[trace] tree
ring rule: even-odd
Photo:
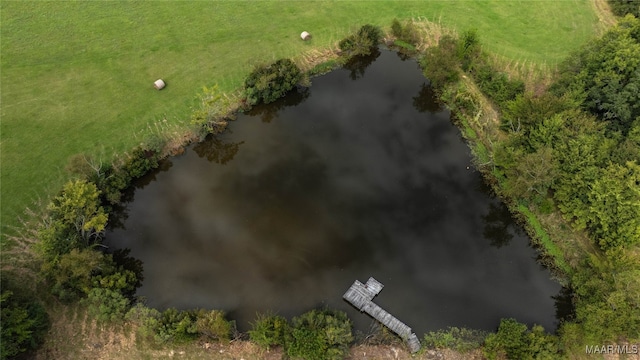
[[[640,19],[640,3],[636,0],[607,0],[610,6],[613,13],[618,16],[624,16],[628,14],[631,14]]]
[[[68,302],[76,300],[89,293],[92,287],[92,276],[99,268],[103,261],[103,257],[102,253],[89,249],[73,249],[69,253],[62,255],[55,261],[47,262],[43,265],[43,271],[51,283],[52,293],[57,296],[62,301]]]
[[[599,39],[589,43],[576,53],[571,56],[562,64],[560,78],[551,89],[557,94],[571,92],[584,93],[584,100],[583,107],[608,123],[609,129],[627,134],[632,122],[640,116],[640,104],[637,100],[640,96],[640,49],[640,20],[632,16],[627,16]]]
[[[16,295],[3,284],[3,288],[0,297],[0,359],[6,359],[17,355],[31,349],[35,349],[43,339],[46,332],[49,326],[49,320],[46,312],[40,303],[31,299],[22,299]]]
[[[249,76],[245,79],[244,85],[247,102],[251,105],[262,103],[270,103],[281,97],[294,88],[297,83],[302,79],[302,73],[295,63],[289,59],[281,59],[269,65],[259,66],[253,70]]]
[[[505,189],[508,194],[519,197],[530,198],[537,196],[542,197],[546,196],[548,190],[555,182],[558,171],[558,165],[551,148],[545,146],[532,153],[523,155],[515,166],[508,169],[506,173],[507,178]]]
[[[348,55],[348,57],[366,56],[371,54],[373,48],[377,47],[379,41],[382,36],[382,32],[380,28],[374,25],[366,24],[361,27],[355,34],[350,35],[339,42],[339,48]]]
[[[9,303],[13,292],[3,290],[0,299],[0,304],[2,309],[1,316],[1,329],[0,358],[5,359],[10,356],[14,356],[26,350],[26,344],[31,336],[31,331],[34,321],[28,318],[28,314],[26,309]]]
[[[81,249],[101,239],[108,219],[107,215],[99,202],[100,193],[95,184],[82,180],[74,180],[65,184],[61,193],[53,199],[48,208],[50,216],[44,227],[40,229],[40,249],[48,259],[67,253],[74,249]]]

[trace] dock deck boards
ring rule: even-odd
[[[388,328],[397,334],[406,341],[412,353],[417,352],[420,348],[420,343],[416,335],[412,333],[411,328],[399,320],[376,304],[371,301],[382,289],[384,285],[376,280],[371,276],[365,285],[356,280],[343,296],[344,299],[352,304],[362,312],[365,312],[383,324]]]

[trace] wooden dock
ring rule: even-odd
[[[371,276],[364,285],[357,279],[342,297],[361,311],[365,312],[397,334],[406,341],[412,353],[417,352],[420,348],[420,343],[415,333],[412,333],[411,328],[387,312],[379,306],[371,301],[382,289],[384,285],[376,280]]]

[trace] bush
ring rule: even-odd
[[[65,184],[61,193],[52,200],[48,207],[50,217],[50,221],[45,221],[43,226],[39,230],[38,236],[40,241],[37,245],[40,252],[44,255],[45,259],[49,261],[74,249],[83,249],[101,239],[107,222],[108,217],[99,201],[100,192],[94,184],[83,180],[74,180]]]
[[[98,184],[103,194],[103,198],[104,202],[114,205],[120,203],[122,196],[124,190],[128,188],[133,180],[143,176],[152,170],[158,167],[160,158],[158,150],[151,150],[141,146],[134,148],[124,161],[107,167],[104,171],[103,179]]]
[[[427,49],[424,56],[420,62],[422,68],[425,76],[430,80],[431,84],[434,89],[440,90],[448,84],[456,82],[459,78],[458,63],[456,53],[457,41],[450,36],[446,35],[440,39],[438,46]]]
[[[610,6],[613,13],[618,16],[622,17],[627,14],[631,14],[640,19],[640,1],[636,0],[607,0]]]
[[[479,38],[475,29],[471,29],[464,32],[458,42],[457,51],[457,55],[462,64],[462,68],[464,71],[468,71],[473,61],[475,61],[481,54]]]
[[[169,308],[162,312],[156,322],[153,330],[154,334],[154,340],[158,343],[177,342],[175,343],[184,342],[193,339],[198,335],[196,324],[196,317],[194,312],[188,311],[180,311],[174,308]]]
[[[557,339],[553,336],[545,333],[543,327],[535,325],[529,332],[526,325],[518,322],[514,319],[502,319],[497,333],[490,334],[485,340],[484,355],[489,359],[494,359],[505,356],[510,359],[554,359],[558,357],[559,350]]]
[[[361,27],[358,31],[357,34],[359,38],[366,39],[373,45],[371,46],[377,46],[383,34],[381,29],[377,26],[366,24]]]
[[[377,47],[378,44],[383,33],[379,27],[367,24],[361,27],[356,33],[349,36],[339,42],[339,48],[346,53],[346,57],[365,56],[371,54],[373,48]]]
[[[482,91],[486,95],[500,106],[504,105],[507,101],[515,99],[518,95],[523,93],[525,89],[524,81],[516,80],[510,80],[506,74],[495,70],[489,65],[481,61],[479,64],[471,64],[470,71],[479,87]]]
[[[99,252],[89,249],[78,250],[74,249],[70,253],[62,255],[54,261],[45,263],[42,270],[45,276],[50,281],[52,293],[64,302],[71,302],[79,299],[85,296],[92,288],[92,277],[103,263],[103,255]]]
[[[114,290],[101,288],[92,288],[89,292],[87,297],[84,301],[88,306],[88,312],[100,321],[117,321],[123,319],[129,307],[130,301],[119,292]]]
[[[394,18],[392,22],[391,29],[392,35],[396,37],[397,38],[402,38],[402,32],[403,28],[397,18]]]
[[[452,349],[461,352],[468,352],[481,347],[487,334],[482,331],[463,328],[450,327],[446,330],[441,330],[425,334],[424,339],[424,346],[428,348],[447,349]]]
[[[287,337],[286,344],[286,353],[293,358],[309,360],[342,359],[344,358],[348,350],[349,345],[353,339],[351,323],[344,312],[324,310],[325,311],[313,310],[292,319],[292,329]]]
[[[262,103],[270,103],[282,97],[288,92],[293,89],[302,78],[302,73],[295,63],[289,59],[281,59],[269,65],[265,66],[258,66],[245,80],[244,85],[247,102],[251,105]]]
[[[216,310],[204,310],[206,309],[180,311],[174,308],[170,308],[162,312],[155,309],[145,307],[143,304],[138,303],[132,307],[126,315],[126,319],[131,321],[138,325],[138,329],[141,335],[153,339],[156,343],[183,342],[194,339],[199,336],[204,336],[210,339],[219,340],[228,340],[232,329],[232,323],[224,319],[224,312]]]
[[[11,291],[6,289],[6,286],[3,281],[3,288],[0,297],[0,359],[4,359],[18,355],[26,351],[35,349],[44,340],[44,336],[49,328],[49,318],[42,304],[31,299],[24,299],[16,295]]]
[[[200,309],[195,312],[196,318],[196,331],[201,335],[213,340],[229,340],[231,329],[231,323],[225,319],[225,315],[224,312],[217,310],[208,310]]]
[[[286,319],[281,316],[270,314],[259,314],[256,320],[252,325],[252,329],[249,332],[250,340],[267,349],[273,346],[280,346],[284,345],[286,335],[289,331],[289,325]]]
[[[391,26],[392,34],[399,40],[406,43],[410,44],[414,47],[420,43],[421,37],[420,33],[417,27],[413,21],[408,21],[404,26],[396,19],[394,19]]]

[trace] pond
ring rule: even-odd
[[[556,298],[562,288],[536,260],[536,253],[529,245],[529,239],[499,200],[493,197],[472,164],[470,152],[446,110],[439,105],[415,61],[401,59],[396,53],[383,50],[358,63],[313,79],[312,87],[238,117],[225,133],[190,147],[184,155],[163,161],[160,169],[140,180],[119,226],[108,231],[106,244],[113,248],[131,248],[131,255],[144,261],[144,284],[138,291],[152,308],[211,308],[225,310],[243,331],[257,314],[269,310],[289,318],[311,309],[325,306],[346,311],[358,330],[366,331],[373,321],[341,299],[354,280],[366,281],[371,275],[386,286],[373,301],[420,333],[456,325],[494,331],[502,317],[512,317],[529,324],[537,323],[552,331],[556,326]]]

